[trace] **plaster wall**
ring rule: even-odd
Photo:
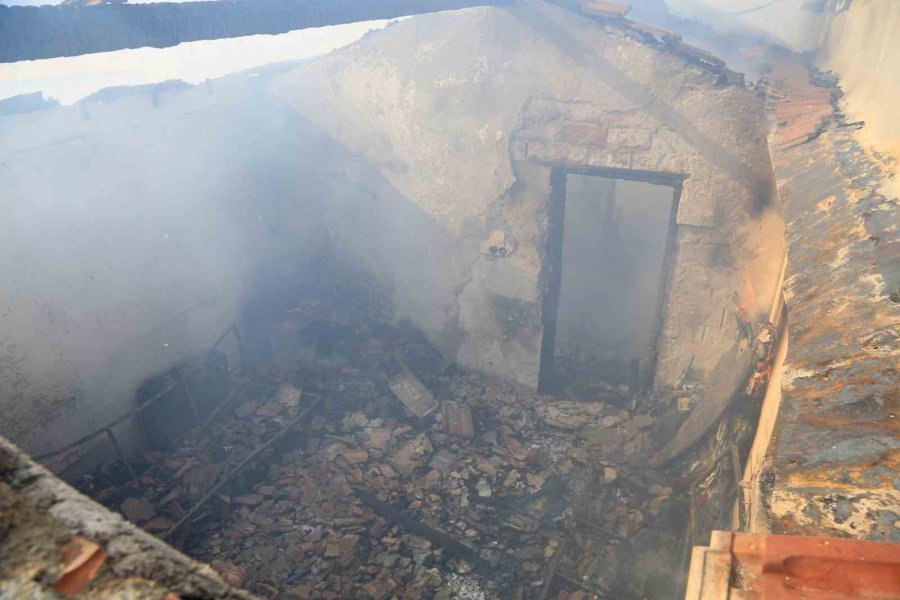
[[[773,189],[761,101],[742,87],[715,87],[713,76],[594,22],[538,1],[510,9],[483,8],[417,17],[389,27],[327,57],[297,67],[273,82],[273,89],[339,152],[324,187],[300,191],[328,198],[329,223],[337,246],[382,276],[394,291],[396,315],[419,324],[451,360],[534,386],[538,380],[550,162],[687,175],[678,216],[677,249],[660,352],[658,385],[672,385],[688,367],[708,374],[738,337],[735,309],[745,295],[751,315],[767,315],[783,254],[783,228]],[[488,252],[491,246],[507,250],[503,257]]]

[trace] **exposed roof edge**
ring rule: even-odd
[[[268,0],[259,2],[244,0],[221,0],[212,2],[129,4],[106,4],[90,7],[64,6],[14,7],[0,6],[0,63],[78,55],[142,47],[164,48],[191,41],[219,39],[261,34],[280,34],[294,30],[405,16],[486,5],[509,5],[513,0],[384,0],[362,2],[358,0]]]

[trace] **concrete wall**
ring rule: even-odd
[[[284,158],[292,154],[285,136],[286,115],[274,108],[255,78],[244,76],[215,81],[204,87],[165,86],[127,92],[109,91],[75,106],[0,119],[0,176],[4,217],[0,223],[0,431],[34,454],[52,450],[130,410],[135,389],[143,379],[168,368],[209,347],[238,313],[254,261],[262,260],[273,239],[285,239],[281,252],[300,242],[268,200],[288,196],[298,185]]]

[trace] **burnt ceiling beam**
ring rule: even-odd
[[[164,48],[191,41],[230,38],[259,34],[279,34],[301,29],[404,16],[487,5],[508,5],[512,0],[222,0],[211,2],[132,4],[106,4],[90,7],[65,6],[13,7],[0,5],[0,63],[78,55],[142,47]]]

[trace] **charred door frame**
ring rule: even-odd
[[[642,182],[671,187],[673,192],[663,266],[656,309],[655,323],[651,339],[652,349],[649,368],[638,388],[645,389],[652,385],[656,372],[659,355],[659,343],[664,323],[670,284],[670,278],[676,249],[677,215],[684,181],[689,176],[682,174],[604,167],[585,166],[552,161],[533,161],[551,168],[546,259],[543,286],[542,319],[542,339],[539,370],[538,389],[540,393],[548,393],[554,370],[554,352],[562,273],[562,257],[566,196],[566,179],[568,174],[576,174]]]

